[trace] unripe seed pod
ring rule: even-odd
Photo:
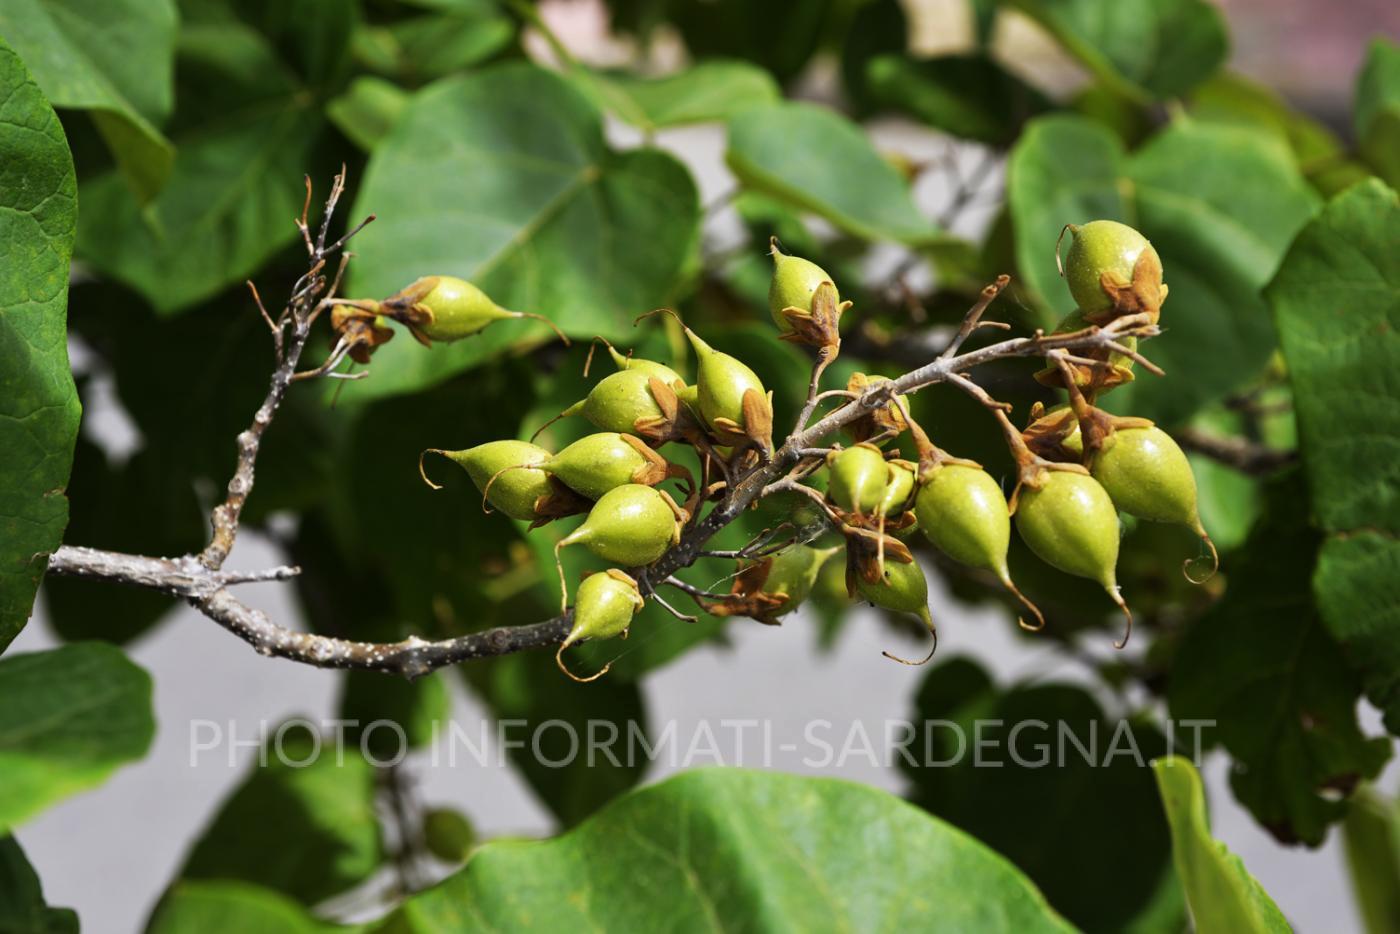
[[[701,416],[707,425],[714,429],[717,420],[726,419],[746,428],[743,404],[744,396],[751,389],[761,397],[766,397],[767,392],[758,376],[744,363],[731,355],[715,350],[691,330],[685,329],[697,357],[697,400]]]
[[[698,385],[693,384],[684,386],[677,394],[680,401],[694,411],[699,411],[699,404]]]
[[[874,515],[884,499],[888,488],[890,468],[879,449],[869,444],[860,444],[831,454],[828,458],[828,497],[845,511],[870,515]]]
[[[929,541],[950,558],[966,565],[991,571],[1005,584],[1010,580],[1007,561],[1011,522],[1006,500],[998,483],[983,469],[957,464],[945,464],[932,471],[917,494],[915,509],[920,527]]]
[[[470,282],[453,276],[431,276],[420,278],[400,293],[415,299],[412,305],[426,309],[431,313],[427,320],[417,320],[411,323],[414,329],[429,340],[439,342],[451,342],[475,335],[495,321],[507,319],[533,318],[546,322],[567,344],[567,340],[552,322],[538,314],[512,311],[500,307],[479,288]]]
[[[628,567],[640,567],[656,561],[678,539],[679,525],[675,504],[663,493],[651,487],[637,484],[624,484],[603,494],[588,514],[583,524],[559,542],[556,549],[580,542],[604,560]]]
[[[653,361],[624,355],[608,344],[608,350],[619,371],[638,371],[650,376],[655,376],[668,385],[683,381],[678,373],[666,365]]]
[[[434,808],[424,815],[422,834],[427,849],[437,858],[447,863],[459,863],[465,861],[476,841],[475,831],[469,819],[455,809],[447,808]]]
[[[539,465],[539,469],[552,474],[568,487],[581,495],[596,500],[614,488],[643,481],[643,473],[657,463],[655,456],[649,457],[642,453],[645,446],[639,439],[629,440],[629,436],[614,432],[601,432],[588,435],[574,442]],[[656,475],[654,483],[665,477],[664,466]]]
[[[808,260],[782,253],[774,242],[770,251],[775,265],[769,292],[770,314],[781,331],[792,331],[794,326],[781,314],[785,308],[794,307],[810,313],[813,293],[824,282],[835,282],[822,268]],[[838,292],[836,299],[838,306],[840,301]]]
[[[1080,226],[1070,225],[1069,230],[1074,238],[1065,259],[1065,275],[1070,292],[1081,310],[1090,314],[1105,312],[1113,308],[1113,300],[1103,287],[1101,278],[1105,272],[1125,284],[1133,281],[1136,264],[1144,252],[1148,250],[1160,269],[1160,261],[1150,242],[1134,228],[1112,220],[1096,220]]]
[[[1066,471],[1052,470],[1047,472],[1040,490],[1027,486],[1021,490],[1015,518],[1017,528],[1026,544],[1043,560],[1062,571],[1098,582],[1127,616],[1127,631],[1116,647],[1123,648],[1131,632],[1132,617],[1118,591],[1116,569],[1119,546],[1119,524],[1112,500],[1102,486],[1091,476]]]
[[[904,563],[886,560],[881,580],[872,583],[858,576],[857,587],[861,595],[873,605],[886,609],[915,615],[924,623],[933,638],[933,645],[928,655],[920,661],[910,661],[886,651],[882,653],[888,658],[909,665],[921,665],[931,659],[937,647],[937,630],[927,605],[928,595],[927,582],[922,570],[916,562]]]
[[[1104,487],[1118,510],[1142,519],[1185,525],[1202,538],[1214,555],[1214,546],[1199,517],[1196,482],[1186,455],[1167,433],[1156,427],[1120,429],[1109,435],[1091,464],[1091,474]]]
[[[556,661],[562,671],[575,681],[592,681],[606,673],[611,663],[592,676],[581,678],[570,672],[563,662],[562,652],[580,640],[601,641],[626,633],[636,612],[642,607],[644,602],[635,580],[620,570],[612,569],[605,572],[587,576],[579,586],[575,602],[572,628],[556,653]]]
[[[584,399],[563,411],[562,416],[580,414],[595,426],[606,431],[631,433],[639,419],[662,417],[662,411],[649,386],[651,375],[641,368],[629,368],[609,375],[596,384]]]
[[[450,459],[466,470],[473,482],[491,505],[513,519],[528,521],[538,518],[533,505],[551,491],[548,474],[540,466],[552,458],[547,450],[527,442],[512,440],[500,440],[486,443],[461,451],[430,450]]]
[[[784,615],[796,609],[810,594],[821,570],[831,556],[841,550],[840,546],[820,549],[799,543],[773,556],[769,572],[762,589],[764,593],[776,596],[785,595],[783,602],[772,609],[769,615],[776,617]]]
[[[897,516],[907,509],[914,495],[917,479],[916,471],[901,463],[892,461],[887,463],[889,472],[885,493],[876,509],[876,514],[882,516]]]

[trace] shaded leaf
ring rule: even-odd
[[[339,700],[338,718],[352,722],[345,728],[346,744],[365,751],[374,761],[391,762],[402,750],[423,748],[429,744],[438,731],[443,731],[451,716],[451,698],[444,674],[434,674],[414,680],[373,672],[346,672]]]
[[[76,189],[72,161],[59,122],[19,58],[0,40],[0,207],[0,425],[0,574],[0,652],[12,641],[27,621],[48,556],[60,544],[69,511],[63,492],[69,475],[81,411],[67,356],[66,317],[69,271],[76,218]]]
[[[50,907],[45,900],[39,879],[16,840],[11,836],[0,838],[0,930],[12,934],[78,934],[79,927],[77,914],[71,909]]]
[[[873,94],[882,104],[900,109],[930,125],[959,137],[1000,146],[1008,145],[1015,140],[1024,122],[1051,107],[1050,101],[1042,94],[1003,68],[989,57],[981,55],[951,55],[920,59],[899,55],[881,55],[869,64],[869,79]]]
[[[683,0],[668,0],[665,12],[677,27],[693,57],[699,59],[720,57],[751,61],[770,71],[781,82],[785,83],[799,75],[819,48],[823,33],[838,5],[834,0],[780,0],[776,4],[754,3],[749,0],[714,0],[701,4]]]
[[[554,930],[581,925],[616,930],[731,928],[823,930],[839,927],[888,930],[926,927],[931,916],[947,929],[1030,932],[1071,930],[1012,866],[977,841],[881,791],[851,783],[730,768],[689,772],[625,797],[570,833],[546,842],[488,842],[474,854],[463,870],[431,890],[413,897],[388,919],[384,928],[408,933],[480,926],[514,930]]]
[[[117,767],[145,756],[154,732],[150,677],[115,648],[101,643],[81,643],[42,652],[14,655],[0,659],[0,695],[7,699],[0,707],[0,772],[6,779],[0,786],[0,828],[8,830],[60,800],[102,783]]]
[[[385,25],[365,26],[356,32],[353,43],[356,57],[370,68],[394,77],[402,84],[415,85],[462,70],[486,60],[506,48],[515,36],[515,26],[492,2],[460,4],[443,4],[441,12],[402,19]]]
[[[1026,873],[1056,909],[1077,925],[1088,930],[1120,930],[1149,906],[1170,867],[1169,837],[1146,760],[1165,751],[1163,736],[1150,724],[1111,720],[1086,690],[1062,684],[1015,685],[1000,689],[974,661],[960,657],[939,664],[925,676],[910,721],[920,726],[899,766],[913,784],[911,800],[1000,852]],[[1112,887],[1099,883],[1112,877]]]
[[[1358,76],[1354,103],[1353,124],[1357,139],[1365,140],[1372,131],[1376,120],[1386,111],[1400,107],[1400,44],[1379,35],[1371,42],[1366,59]]]
[[[634,315],[665,303],[678,288],[684,265],[696,244],[699,210],[695,185],[681,163],[656,150],[612,151],[603,140],[601,115],[563,78],[533,66],[517,63],[438,83],[417,94],[373,156],[355,212],[378,212],[379,218],[356,243],[362,258],[352,268],[351,293],[385,298],[421,275],[450,274],[473,280],[505,308],[543,313],[573,336],[627,338]],[[385,346],[376,354],[372,378],[344,393],[348,400],[422,389],[472,366],[512,343],[553,339],[538,321],[497,323],[475,338],[427,349],[404,337]]]
[[[1275,271],[1292,237],[1312,213],[1317,201],[1282,144],[1239,127],[1185,122],[1169,125],[1129,157],[1107,128],[1079,117],[1049,116],[1032,122],[1012,153],[1007,187],[1015,223],[1017,258],[1024,283],[1050,312],[1044,322],[1051,324],[1073,308],[1073,300],[1056,275],[1055,242],[1065,224],[1106,217],[1134,225],[1150,239],[1161,256],[1171,294],[1163,308],[1164,334],[1145,345],[1145,354],[1169,373],[1167,380],[1143,376],[1111,397],[1112,403],[1167,424],[1177,423],[1256,377],[1269,357],[1274,334],[1260,291]]]
[[[575,76],[580,88],[625,121],[649,132],[665,127],[726,120],[738,112],[752,107],[772,104],[781,99],[781,90],[768,72],[744,62],[715,60],[703,62],[683,71],[657,78],[642,78],[620,73],[583,72]]]
[[[907,180],[879,154],[858,126],[830,109],[806,103],[785,103],[747,110],[730,120],[726,163],[744,185],[821,216],[847,232],[866,239],[899,241],[913,245],[931,245],[945,240],[932,221],[921,214],[915,204]]]
[[[1320,535],[1308,527],[1302,485],[1295,472],[1269,485],[1263,517],[1238,555],[1238,564],[1227,563],[1227,595],[1192,626],[1176,652],[1170,688],[1171,711],[1176,720],[1210,720],[1215,724],[1203,733],[1209,743],[1222,742],[1234,760],[1230,783],[1237,797],[1271,833],[1283,841],[1321,844],[1328,826],[1342,818],[1347,808],[1336,792],[1347,793],[1360,779],[1373,777],[1389,757],[1391,744],[1384,738],[1366,738],[1359,725],[1356,710],[1361,684],[1319,618],[1310,587]]]
[[[142,202],[149,201],[160,189],[170,170],[174,149],[157,128],[169,114],[173,103],[172,74],[177,21],[173,0],[12,0],[0,6],[0,34],[21,57],[55,107],[90,111],[95,126],[110,150],[125,182]]]
[[[353,142],[365,151],[371,151],[386,136],[406,107],[410,95],[396,84],[370,76],[362,76],[355,79],[344,93],[328,102],[325,110],[332,123]]]
[[[194,844],[180,875],[181,880],[235,880],[258,884],[309,906],[348,889],[368,878],[382,862],[383,846],[374,806],[375,768],[352,747],[338,748],[333,739],[310,735],[305,727],[288,728],[285,724],[270,736],[263,752],[265,764],[255,763],[251,774],[232,794]]]
[[[1367,934],[1384,934],[1400,929],[1400,810],[1394,800],[1384,798],[1369,787],[1364,787],[1350,798],[1343,828],[1343,841],[1353,889]]]
[[[1153,763],[1171,830],[1175,866],[1184,888],[1196,930],[1203,932],[1221,931],[1248,934],[1292,931],[1282,913],[1237,857],[1210,835],[1203,786],[1195,766],[1187,759],[1171,755]]]
[[[899,0],[870,0],[860,5],[844,32],[845,36],[841,51],[841,75],[843,88],[850,103],[850,110],[858,116],[864,115],[878,105],[878,93],[871,87],[870,66],[873,59],[889,54],[903,57],[909,46],[908,19]]]
[[[1095,75],[1143,99],[1161,99],[1180,95],[1210,76],[1223,62],[1229,49],[1224,19],[1217,7],[1203,0],[1120,0],[1107,7],[1098,0],[1012,0],[1012,4],[1040,23]]]

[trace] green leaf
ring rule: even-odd
[[[1166,749],[1162,735],[1147,723],[1133,723],[1124,735],[1088,692],[1070,685],[1039,683],[998,688],[986,671],[968,658],[956,657],[937,665],[922,681],[911,722],[938,725],[918,731],[898,764],[913,784],[911,800],[1006,856],[1024,872],[1067,919],[1087,930],[1121,930],[1152,901],[1170,864],[1169,838],[1152,778],[1143,763]],[[1087,756],[1071,744],[1070,737],[1092,750]],[[1093,880],[1113,877],[1114,885],[1107,889]],[[974,741],[986,741],[986,749],[973,750]],[[1134,828],[1131,836],[1121,833],[1124,825]]]
[[[112,172],[83,183],[78,245],[80,255],[96,269],[137,289],[161,312],[177,312],[245,279],[297,235],[292,221],[300,214],[305,193],[302,175],[315,169],[312,154],[323,125],[314,93],[278,54],[268,38],[239,21],[188,24],[182,32],[179,48],[179,107],[169,129],[179,148],[170,179],[154,201],[143,207]]]
[[[1012,0],[1012,4],[1040,23],[1096,76],[1143,100],[1168,98],[1184,93],[1208,77],[1223,63],[1229,48],[1223,17],[1217,7],[1203,0],[1120,0],[1107,7],[1098,0]]]
[[[1197,931],[1248,934],[1259,932],[1290,932],[1291,928],[1273,901],[1248,872],[1241,861],[1210,835],[1203,785],[1195,766],[1185,758],[1170,755],[1153,763],[1171,830],[1175,867],[1182,882]]]
[[[824,33],[838,8],[837,0],[785,0],[778,18],[770,5],[749,0],[714,0],[702,4],[671,0],[666,10],[694,59],[725,58],[750,61],[770,71],[778,81],[786,83],[798,76],[818,51]]]
[[[68,479],[81,411],[67,358],[66,316],[69,270],[76,218],[76,188],[71,157],[57,118],[18,57],[0,39],[0,151],[5,152],[0,164],[0,238],[5,258],[0,267],[0,452],[0,610],[0,652],[19,634],[29,616],[48,555],[60,545],[69,506],[62,492]]]
[[[667,127],[726,120],[745,109],[772,104],[781,99],[781,90],[768,72],[745,62],[719,60],[703,62],[683,71],[658,78],[642,78],[624,74],[581,71],[574,73],[581,89],[623,120],[648,132]]]
[[[1144,345],[1145,354],[1170,374],[1165,380],[1143,375],[1111,398],[1119,405],[1130,399],[1133,412],[1173,425],[1256,377],[1269,357],[1274,332],[1259,292],[1275,270],[1292,237],[1313,212],[1317,199],[1277,141],[1238,127],[1182,121],[1163,129],[1129,157],[1115,136],[1103,126],[1079,117],[1049,116],[1032,122],[1012,154],[1008,190],[1015,225],[1017,258],[1024,283],[1049,311],[1045,322],[1050,325],[1073,308],[1073,300],[1055,272],[1054,247],[1063,225],[1099,218],[1116,219],[1136,226],[1151,240],[1161,256],[1171,294],[1163,308],[1164,334]]]
[[[294,901],[274,891],[254,885],[228,881],[206,882],[183,881],[176,884],[160,901],[146,929],[146,934],[244,934],[253,930],[261,934],[313,934],[331,931],[348,931],[352,929],[319,921]]]
[[[172,79],[177,17],[173,0],[12,0],[0,6],[0,34],[25,62],[49,100],[58,108],[90,111],[95,125],[111,152],[125,180],[141,202],[149,201],[159,191],[169,172],[173,156],[172,146],[156,127],[169,115],[174,100]]]
[[[392,761],[403,748],[414,749],[426,747],[451,718],[451,697],[444,675],[434,674],[411,681],[404,678],[373,672],[346,672],[339,701],[339,718],[350,722],[345,729],[346,743],[366,750],[375,761]]]
[[[1357,139],[1365,140],[1374,127],[1374,122],[1385,112],[1394,108],[1400,108],[1400,44],[1379,35],[1371,42],[1366,59],[1358,76],[1354,105],[1353,124]]]
[[[410,95],[396,84],[370,76],[362,76],[355,79],[344,93],[328,102],[326,108],[327,116],[335,126],[359,147],[369,152],[387,135],[407,105]]]
[[[889,930],[926,928],[932,916],[945,930],[1016,931],[1071,931],[1013,866],[972,838],[881,791],[846,782],[726,768],[685,773],[620,800],[570,833],[546,842],[491,842],[478,849],[463,870],[431,890],[413,897],[387,920],[386,929],[409,932],[469,929],[554,930],[583,927],[608,930],[695,929]]]
[[[338,749],[332,738],[312,737],[304,727],[290,728],[285,724],[270,737],[263,751],[264,764],[255,763],[251,775],[224,803],[210,825],[197,840],[180,874],[181,880],[236,880],[258,884],[309,906],[340,893],[367,879],[381,864],[384,852],[374,805],[375,768],[352,747]]]
[[[1368,696],[1383,711],[1391,733],[1400,732],[1400,641],[1395,635],[1400,603],[1400,391],[1393,378],[1394,361],[1400,352],[1400,262],[1393,247],[1400,235],[1400,203],[1395,192],[1375,180],[1355,186],[1335,198],[1295,241],[1268,291],[1294,390],[1300,443],[1315,518],[1329,536],[1319,558],[1314,584],[1325,623],[1363,675]]]
[[[394,128],[373,153],[355,213],[376,212],[380,218],[355,241],[361,258],[351,267],[350,293],[383,298],[425,274],[450,274],[473,280],[505,308],[543,313],[573,336],[627,338],[634,315],[663,304],[679,289],[685,263],[697,244],[699,208],[695,186],[684,166],[668,155],[649,148],[618,153],[604,144],[601,115],[563,78],[533,66],[515,63],[436,83],[415,96]],[[499,322],[475,338],[426,350],[404,336],[376,352],[371,378],[345,394],[347,400],[418,390],[475,365],[513,342],[553,339],[539,322]]]
[[[0,773],[6,776],[0,787],[0,829],[9,830],[57,801],[102,783],[118,766],[144,757],[154,734],[150,677],[117,649],[101,643],[80,643],[48,651],[8,656],[0,660],[0,695],[7,699],[0,707]]]
[[[1052,107],[1048,98],[984,55],[950,55],[916,60],[903,55],[883,55],[870,62],[869,79],[873,95],[881,104],[900,109],[932,126],[959,137],[1005,147],[1014,141],[1025,121]]]
[[[1230,564],[1227,595],[1189,629],[1175,656],[1169,697],[1175,720],[1214,720],[1214,727],[1203,734],[1211,743],[1222,742],[1236,763],[1230,779],[1235,794],[1267,829],[1282,841],[1320,845],[1330,824],[1343,818],[1347,805],[1334,794],[1378,773],[1391,751],[1386,738],[1366,738],[1358,723],[1356,709],[1361,686],[1338,645],[1320,621],[1310,585],[1320,536],[1307,525],[1306,503],[1300,478],[1294,473],[1271,484],[1262,518],[1239,553],[1239,564]]]
[[[1394,800],[1388,800],[1366,785],[1350,798],[1343,828],[1343,841],[1353,889],[1368,934],[1386,934],[1400,929],[1400,809]]]
[[[877,152],[861,128],[828,108],[804,103],[787,103],[747,110],[730,120],[726,162],[745,187],[770,195],[825,218],[844,231],[868,240],[892,240],[916,246],[935,245],[946,239],[916,207],[907,180]]]
[[[841,75],[843,88],[850,103],[850,111],[857,116],[864,116],[878,106],[878,95],[872,87],[869,67],[872,60],[889,54],[903,56],[909,49],[909,21],[899,0],[868,0],[859,6],[844,32],[844,41],[841,48]]]
[[[514,25],[493,3],[446,5],[440,14],[416,16],[379,26],[366,26],[357,31],[353,40],[356,57],[370,68],[396,78],[402,84],[415,85],[463,70],[488,59],[510,45],[516,31]]]
[[[78,934],[79,927],[77,914],[70,909],[49,907],[44,898],[39,878],[25,856],[17,841],[11,836],[0,838],[0,930],[12,934]]]

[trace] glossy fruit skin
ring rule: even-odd
[[[1003,581],[1009,578],[1007,562],[1011,523],[1007,502],[998,483],[984,470],[960,464],[944,464],[931,472],[916,496],[915,509],[919,525],[927,539],[949,557],[963,564],[992,571]]]
[[[434,808],[425,814],[423,824],[423,841],[430,853],[442,861],[450,863],[459,863],[465,861],[476,842],[476,833],[470,821],[457,810],[449,808]]]
[[[588,498],[597,500],[609,491],[625,484],[630,484],[637,472],[648,464],[647,459],[618,432],[601,432],[588,435],[572,443],[541,465],[541,469],[552,474],[572,490]]]
[[[1171,437],[1158,427],[1121,429],[1109,436],[1093,461],[1091,472],[1108,493],[1114,504],[1120,511],[1147,520],[1183,524],[1204,535],[1198,515],[1196,482],[1186,455]]]
[[[1113,302],[1102,287],[1100,275],[1108,271],[1125,283],[1131,282],[1138,257],[1146,250],[1155,251],[1148,240],[1134,228],[1112,220],[1097,220],[1069,229],[1074,239],[1065,258],[1065,276],[1071,294],[1082,311],[1093,314],[1109,310]]]
[[[634,580],[621,572],[594,573],[585,578],[577,590],[572,628],[564,644],[566,647],[582,639],[601,640],[615,637],[627,630],[635,614],[643,605],[643,599]]]
[[[1099,482],[1087,475],[1053,470],[1047,472],[1042,486],[1039,490],[1026,486],[1021,491],[1015,518],[1017,530],[1034,553],[1049,564],[1067,573],[1096,581],[1109,590],[1116,590],[1116,564],[1119,547],[1119,524],[1112,500]]]
[[[842,450],[828,460],[828,497],[846,512],[856,512],[873,516],[885,497],[889,482],[890,468],[879,450],[867,443]]]
[[[498,440],[461,451],[443,452],[451,459],[465,469],[479,490],[483,490],[491,483],[488,500],[492,506],[513,519],[529,522],[537,517],[533,506],[539,498],[551,492],[548,474],[535,466],[550,460],[551,456],[545,449],[527,442],[512,440]],[[515,467],[528,468],[506,470]]]
[[[917,476],[914,470],[895,462],[887,462],[889,474],[885,492],[876,510],[876,515],[898,516],[908,508],[914,495],[917,482]]]
[[[799,543],[773,556],[772,564],[763,586],[763,592],[771,595],[786,594],[786,601],[772,610],[771,615],[780,616],[795,610],[811,593],[821,570],[831,556],[841,549],[837,547],[820,549]]]
[[[791,331],[793,326],[782,315],[783,309],[791,307],[810,312],[813,292],[824,282],[833,282],[832,278],[818,265],[802,258],[788,255],[774,249],[772,255],[775,266],[769,290],[769,300],[770,314],[781,331]],[[835,304],[840,305],[839,292]]]
[[[419,326],[419,330],[432,341],[449,342],[462,339],[478,333],[494,321],[517,317],[516,313],[501,308],[476,286],[468,281],[453,276],[435,276],[436,283],[418,303],[432,310],[432,320]],[[414,284],[425,283],[425,278]]]
[[[931,626],[931,615],[927,606],[928,595],[927,582],[923,572],[917,563],[902,563],[886,560],[883,580],[875,583],[868,582],[858,577],[857,586],[860,594],[872,604],[890,610],[914,614]]]
[[[641,368],[630,368],[610,374],[595,385],[585,398],[565,411],[565,415],[580,414],[595,426],[605,431],[629,433],[633,432],[637,419],[659,417],[663,414],[649,387],[650,376]]]
[[[649,377],[654,376],[660,379],[669,386],[676,382],[683,382],[679,374],[671,368],[661,363],[640,358],[626,356],[609,345],[608,351],[619,371],[638,371]]]
[[[561,541],[560,547],[580,542],[604,560],[627,567],[640,567],[651,563],[661,557],[677,538],[679,529],[677,517],[661,492],[651,487],[635,484],[627,484],[615,488],[602,495],[590,511],[583,524]]]
[[[758,376],[744,363],[731,355],[715,350],[691,331],[687,330],[687,335],[697,356],[697,401],[701,415],[706,424],[712,427],[717,419],[727,418],[744,428],[743,397],[748,390],[753,389],[762,397],[766,397],[766,390]]]

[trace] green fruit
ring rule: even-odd
[[[1090,476],[1065,471],[1051,470],[1046,473],[1041,489],[1022,488],[1015,518],[1018,531],[1032,551],[1049,564],[1067,573],[1096,581],[1112,593],[1116,591],[1116,564],[1119,547],[1119,524],[1112,500],[1102,486]]]
[[[1197,486],[1187,457],[1173,439],[1158,427],[1120,429],[1109,436],[1091,464],[1092,475],[1104,487],[1118,510],[1142,519],[1186,525],[1201,537],[1207,537],[1197,510]]]
[[[775,266],[769,290],[769,307],[773,320],[782,331],[791,331],[793,327],[782,314],[784,308],[793,307],[810,313],[813,293],[824,282],[833,282],[832,278],[819,266],[805,259],[785,254],[778,250],[775,242],[772,246],[771,253]],[[838,293],[836,300],[838,306],[840,301]]]
[[[459,451],[429,450],[447,457],[465,469],[478,489],[486,495],[487,502],[511,518],[528,522],[537,518],[534,506],[539,498],[551,492],[548,474],[538,466],[550,460],[552,456],[545,449],[527,442],[512,440],[500,440]]]
[[[475,335],[495,321],[507,319],[534,318],[545,322],[558,333],[557,328],[541,315],[507,310],[498,305],[478,287],[467,281],[453,276],[429,276],[417,280],[402,292],[406,294],[427,290],[415,303],[431,312],[430,320],[414,324],[415,329],[430,340],[437,342],[451,342]]]
[[[556,662],[565,674],[577,681],[592,681],[606,673],[610,667],[610,662],[594,675],[584,678],[576,677],[563,663],[562,652],[580,640],[602,641],[625,633],[644,601],[634,579],[620,570],[611,569],[605,572],[588,575],[579,586],[573,612],[573,623],[569,633],[556,652]]]
[[[447,808],[433,808],[424,815],[422,834],[427,849],[440,860],[450,863],[460,863],[465,861],[476,841],[475,830],[469,819],[455,809]]]
[[[605,561],[629,567],[640,567],[651,563],[661,557],[678,538],[679,522],[671,501],[661,492],[651,487],[637,484],[624,484],[603,494],[589,512],[583,524],[559,542],[556,549],[580,542]]]
[[[694,411],[699,411],[699,406],[698,385],[693,384],[685,386],[679,390],[677,394],[680,401]]]
[[[1069,229],[1073,239],[1065,259],[1065,275],[1070,292],[1081,310],[1091,314],[1107,311],[1113,307],[1112,300],[1102,287],[1101,276],[1107,272],[1125,284],[1132,282],[1137,261],[1144,251],[1150,251],[1155,258],[1155,250],[1144,236],[1132,227],[1110,220],[1096,220],[1080,226],[1070,225]]]
[[[1007,561],[1011,522],[1006,500],[998,483],[983,469],[957,464],[945,464],[932,471],[917,494],[915,508],[920,528],[931,543],[950,558],[966,565],[991,571],[1005,584],[1010,580]]]
[[[928,592],[926,579],[922,570],[917,563],[902,563],[887,559],[882,580],[874,583],[868,582],[862,577],[857,577],[857,587],[862,596],[874,605],[894,611],[912,613],[931,626],[931,615],[927,607]]]
[[[615,488],[636,482],[639,472],[653,463],[639,448],[641,441],[629,442],[623,434],[615,432],[601,432],[588,435],[574,442],[539,465],[539,469],[552,474],[569,488],[586,497],[596,500]]]
[[[798,607],[810,594],[820,572],[831,556],[842,549],[838,546],[824,549],[799,544],[786,549],[773,556],[768,575],[763,585],[763,592],[774,596],[785,595],[785,601],[773,609],[770,615],[775,617],[787,614]]]
[[[712,429],[718,419],[729,419],[741,428],[746,427],[743,411],[743,398],[750,389],[756,391],[760,397],[766,397],[766,390],[755,372],[737,358],[714,349],[690,330],[685,330],[697,357],[697,399],[701,417]]]
[[[671,368],[663,364],[648,360],[624,355],[608,344],[608,350],[619,371],[637,371],[647,375],[656,377],[669,386],[677,382],[683,382],[679,374]]]
[[[643,418],[660,418],[662,412],[649,386],[650,375],[640,368],[629,368],[609,375],[596,384],[584,399],[566,409],[562,414],[566,416],[580,414],[597,427],[606,431],[630,433],[634,431],[637,420]]]
[[[830,499],[847,512],[856,512],[866,515],[874,515],[885,498],[890,478],[890,468],[879,449],[870,444],[860,444],[835,453],[828,458],[829,479],[827,492]]]
[[[899,462],[887,462],[889,473],[885,493],[876,509],[876,514],[883,516],[898,516],[907,509],[914,494],[917,478],[915,471]]]

